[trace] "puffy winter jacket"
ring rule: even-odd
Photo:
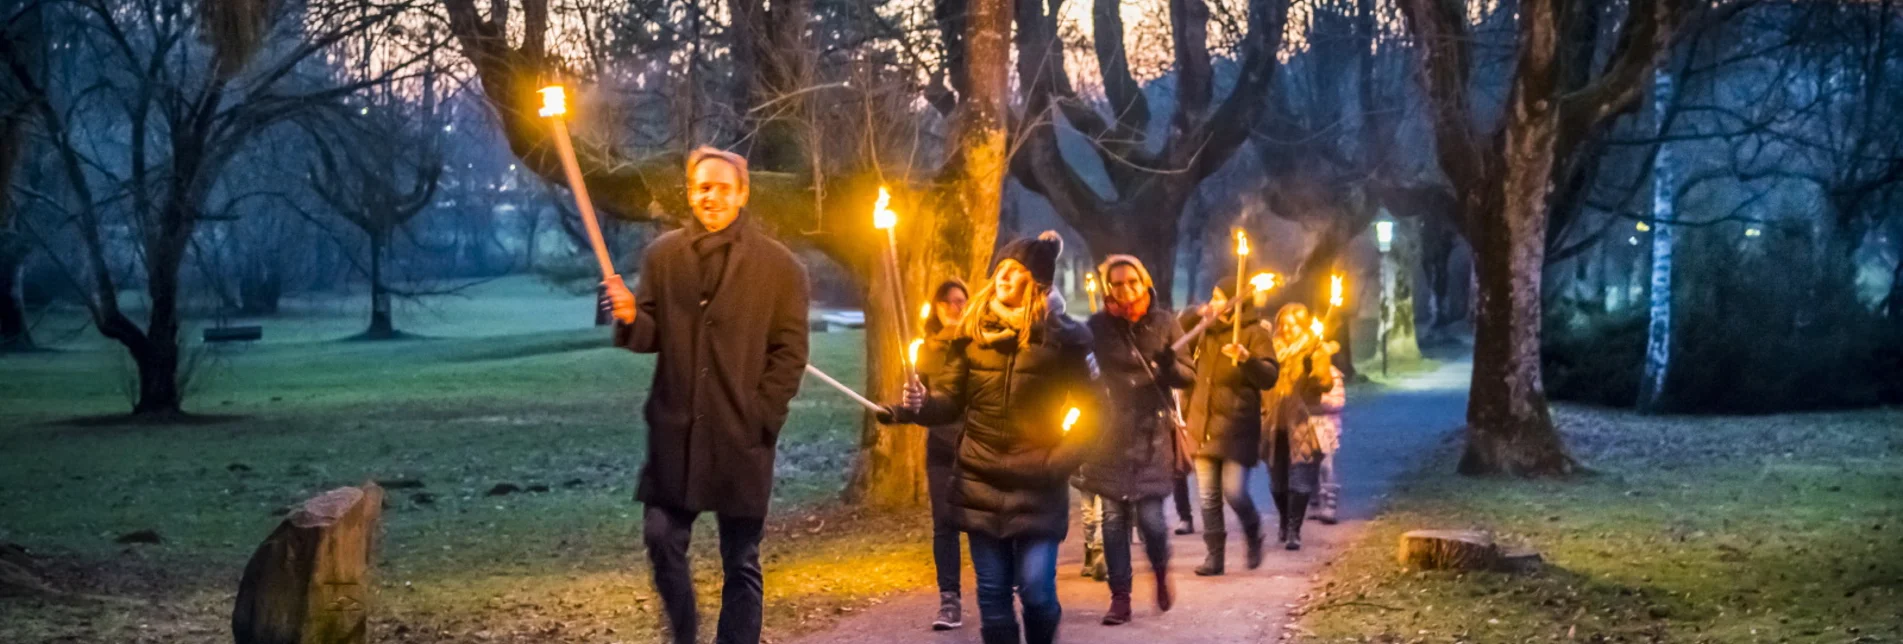
[[[1062,313],[1062,307],[1054,307],[1043,324],[1033,327],[1030,344],[1022,347],[1015,337],[990,342],[960,335],[946,345],[944,363],[932,378],[926,403],[914,413],[899,412],[898,421],[929,425],[963,421],[949,501],[954,526],[996,538],[1065,538],[1069,521],[1067,479],[1076,469],[1095,436],[1101,400],[1090,353],[1091,332]],[[1075,406],[1082,412],[1078,423],[1067,434],[1062,427],[1068,408]],[[988,329],[1004,330],[989,311],[973,311],[971,315],[985,315]]]

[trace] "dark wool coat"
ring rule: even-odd
[[[947,344],[944,363],[934,376],[925,405],[916,412],[899,416],[902,422],[933,425],[963,420],[949,502],[953,522],[960,530],[1002,539],[1064,539],[1069,523],[1068,477],[1076,470],[1096,432],[1101,399],[1093,373],[1090,331],[1055,308],[1033,333],[1030,346],[1021,348],[1016,339],[992,342],[961,336]],[[1072,405],[1083,410],[1080,420],[1067,435],[1062,428],[1063,416]],[[992,317],[987,310],[968,313]]]
[[[1261,391],[1274,386],[1277,371],[1269,329],[1245,316],[1240,341],[1252,356],[1237,366],[1220,349],[1231,341],[1232,331],[1229,324],[1218,319],[1192,344],[1195,380],[1186,390],[1184,412],[1189,425],[1191,438],[1199,443],[1198,456],[1225,459],[1253,467],[1258,461],[1261,414]],[[1193,311],[1186,311],[1179,319],[1184,329],[1193,328],[1202,318]]]
[[[1076,487],[1117,501],[1164,497],[1172,493],[1174,485],[1174,417],[1170,389],[1188,386],[1194,376],[1188,365],[1178,360],[1168,347],[1184,334],[1172,311],[1155,306],[1134,323],[1105,311],[1092,315],[1087,322],[1109,407],[1097,441],[1081,468]]]
[[[616,325],[614,343],[638,353],[659,353],[645,410],[648,448],[636,495],[640,502],[691,511],[711,511],[727,516],[765,518],[771,494],[776,442],[802,378],[808,351],[808,281],[794,254],[743,219],[732,225],[743,227],[732,246],[713,298],[701,302],[699,266],[689,230],[669,231],[647,247],[636,292],[638,315],[633,325]]]

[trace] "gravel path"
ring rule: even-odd
[[[1133,622],[1113,628],[1098,623],[1109,601],[1106,587],[1078,576],[1083,549],[1080,528],[1064,543],[1059,566],[1059,595],[1065,611],[1060,640],[1093,644],[1232,643],[1264,643],[1281,641],[1289,610],[1307,590],[1311,579],[1346,544],[1356,538],[1395,478],[1417,464],[1421,456],[1462,422],[1471,364],[1461,361],[1444,363],[1439,369],[1407,378],[1388,388],[1351,391],[1345,418],[1346,435],[1338,463],[1344,479],[1343,522],[1331,527],[1310,521],[1304,529],[1304,549],[1298,552],[1271,549],[1262,567],[1253,571],[1243,568],[1241,531],[1231,530],[1228,575],[1211,578],[1195,577],[1191,571],[1205,553],[1200,534],[1172,537],[1173,569],[1179,599],[1171,612],[1161,615],[1154,607],[1147,567],[1137,550]],[[802,644],[867,644],[896,642],[979,643],[978,618],[968,565],[965,572],[965,627],[940,634],[928,630],[937,602],[935,590],[925,589],[893,597],[878,606],[840,621],[832,629],[793,640]],[[1259,509],[1265,512],[1265,530],[1275,525],[1266,472],[1259,469],[1250,477]]]

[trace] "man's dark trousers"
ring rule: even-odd
[[[764,519],[717,515],[720,553],[724,570],[721,611],[717,627],[716,644],[755,644],[761,639],[763,591],[759,552],[764,526]],[[698,617],[695,592],[687,555],[693,523],[700,513],[648,504],[644,512],[644,537],[654,581],[673,631],[673,641],[679,644],[694,644],[698,634]]]

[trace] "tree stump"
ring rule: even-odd
[[[1402,566],[1422,570],[1487,570],[1495,568],[1500,556],[1500,550],[1489,533],[1477,531],[1428,530],[1414,530],[1401,535],[1397,560]]]
[[[384,490],[372,482],[360,488],[342,487],[306,501],[285,519],[257,549],[243,572],[232,620],[235,644],[362,644],[367,641],[367,618],[370,560],[376,541]]]

